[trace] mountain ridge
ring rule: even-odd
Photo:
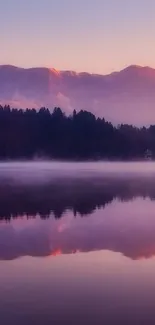
[[[0,105],[8,104],[12,107],[21,108],[39,108],[45,106],[51,109],[55,106],[59,106],[69,115],[73,109],[79,110],[84,109],[92,112],[97,116],[104,117],[114,123],[129,123],[141,125],[142,124],[147,125],[155,122],[155,69],[150,67],[133,65],[126,67],[120,71],[113,72],[105,75],[85,72],[79,72],[67,70],[61,71],[54,68],[39,67],[25,68],[9,65],[0,65]]]
[[[78,72],[75,70],[65,70],[57,69],[53,67],[52,68],[48,67],[41,66],[27,67],[23,67],[10,64],[0,64],[0,69],[2,68],[6,68],[24,70],[47,70],[53,72],[57,74],[62,73],[66,73],[70,72],[71,74],[80,75],[87,74],[85,75],[103,76],[107,76],[111,75],[125,71],[130,70],[150,70],[155,72],[155,68],[154,68],[150,66],[143,66],[135,64],[132,64],[123,68],[119,70],[113,71],[105,74],[97,73],[93,72],[93,73],[86,71],[82,71]]]

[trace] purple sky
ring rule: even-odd
[[[58,69],[69,70],[86,71],[100,73],[108,73],[114,70],[119,70],[126,66],[131,64],[148,65],[155,67],[155,46],[154,42],[155,38],[154,34],[155,28],[155,0],[132,0],[128,1],[122,0],[38,0],[6,0],[1,2],[0,17],[0,37],[1,41],[0,64],[11,64],[25,67],[40,66],[54,67]]]

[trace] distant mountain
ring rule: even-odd
[[[42,106],[46,106],[52,109],[55,106],[59,106],[68,114],[74,109],[78,110],[83,109],[93,112],[97,116],[104,117],[114,123],[130,123],[140,125],[145,124],[155,123],[155,69],[148,67],[130,66],[119,72],[115,72],[108,75],[103,75],[84,73],[77,73],[73,71],[58,71],[54,69],[42,68],[34,68],[28,69],[20,68],[8,65],[2,65],[0,68],[0,105],[8,104],[13,107],[22,108],[30,107],[38,108]]]

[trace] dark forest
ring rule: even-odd
[[[8,106],[4,107],[0,106],[0,160],[11,159],[27,159],[42,158],[72,160],[96,160],[103,159],[116,160],[145,159],[151,159],[155,157],[155,126],[144,127],[138,128],[134,126],[122,124],[114,126],[103,118],[96,118],[91,112],[83,111],[77,112],[74,110],[72,115],[66,116],[60,108],[55,108],[52,112],[46,108],[42,108],[38,111],[34,109],[12,109]]]

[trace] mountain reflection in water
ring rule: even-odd
[[[155,204],[154,200],[155,196],[155,184],[152,177],[111,177],[103,175],[105,177],[78,179],[74,178],[68,179],[59,178],[48,182],[32,183],[4,181],[0,183],[0,260],[10,260],[18,258],[22,256],[33,256],[37,257],[54,256],[62,254],[71,254],[79,252],[86,252],[104,250],[110,250],[115,252],[119,252],[132,259],[147,258],[155,254]]]
[[[1,279],[0,302],[0,324],[9,325],[46,324],[66,325],[70,324],[80,325],[111,325],[116,324],[155,325],[155,312],[154,308],[155,294],[155,284],[154,277],[155,271],[155,162],[141,163],[70,163],[46,162],[28,163],[22,163],[0,163],[0,269]]]

